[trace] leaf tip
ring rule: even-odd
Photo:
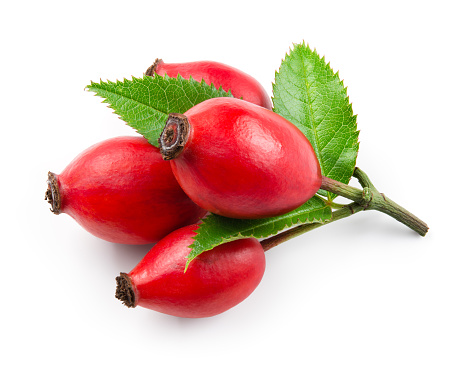
[[[184,269],[184,275],[187,272],[189,265],[193,259],[192,258],[190,259],[188,255],[186,258],[187,259]]]

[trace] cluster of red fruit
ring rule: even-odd
[[[130,307],[141,306],[172,315],[184,317],[206,317],[221,313],[241,302],[256,288],[262,278],[265,267],[264,251],[258,240],[253,238],[235,240],[203,253],[193,260],[185,273],[186,260],[200,220],[209,212],[232,218],[251,219],[277,216],[293,210],[311,198],[321,186],[320,166],[311,144],[298,128],[271,110],[271,101],[262,86],[252,77],[227,65],[211,62],[168,64],[158,59],[144,74],[192,77],[230,92],[236,98],[217,98],[204,101],[182,114],[171,113],[159,140],[159,149],[150,144],[142,137],[117,137],[94,145],[75,158],[60,175],[49,173],[46,197],[54,214],[67,213],[88,231],[98,237],[115,243],[136,244],[157,243],[131,272],[117,277],[116,297]]]

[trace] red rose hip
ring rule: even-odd
[[[180,63],[166,63],[161,59],[157,59],[154,64],[147,69],[144,75],[152,76],[156,74],[163,76],[167,74],[170,77],[176,77],[179,75],[186,79],[192,78],[197,81],[204,80],[208,85],[213,84],[218,90],[221,86],[225,91],[230,91],[233,96],[266,108],[272,110],[272,104],[271,100],[262,86],[255,78],[233,67],[221,63],[210,61],[203,61]]]
[[[89,148],[76,157],[63,171],[60,175],[49,173],[48,187],[46,198],[52,206],[51,210],[56,214],[65,213],[74,218],[81,226],[94,235],[108,241],[127,244],[143,244],[156,242],[179,227],[197,222],[206,212],[191,201],[181,189],[172,173],[170,165],[162,160],[159,150],[147,142],[143,137],[125,136],[110,139],[99,143]]]
[[[204,252],[192,261],[185,273],[186,258],[191,249],[189,245],[193,244],[196,229],[199,225],[190,225],[173,232],[158,242],[129,274],[122,273],[117,279],[116,297],[129,307],[140,306],[174,316],[191,318],[208,317],[213,316],[228,310],[242,301],[251,294],[261,281],[265,268],[265,255],[262,247],[257,239],[251,238],[238,240],[220,245],[209,251]]]
[[[319,162],[309,141],[298,128],[276,113],[242,100],[230,98],[216,98],[200,103],[183,114],[171,114],[160,138],[161,150],[164,159],[171,160],[172,170],[180,185],[195,203],[207,210],[226,217],[247,219],[271,217],[283,214],[296,208],[311,198],[321,186],[321,172]]]

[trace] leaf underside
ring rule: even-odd
[[[344,183],[348,183],[354,171],[359,145],[356,119],[347,95],[347,91],[339,77],[338,73],[334,73],[329,64],[314,51],[305,44],[295,44],[293,49],[282,62],[279,70],[276,74],[273,86],[273,95],[274,111],[284,117],[298,127],[306,136],[312,144],[320,163],[322,175]],[[337,195],[323,191],[331,202]]]
[[[196,256],[221,244],[243,238],[252,237],[260,239],[272,236],[285,229],[300,224],[320,222],[325,222],[331,218],[331,210],[321,198],[315,196],[298,208],[290,212],[280,216],[262,219],[251,219],[245,220],[228,218],[212,214],[209,215],[203,219],[203,223],[198,228],[194,243],[190,246],[192,249],[188,256],[187,266]]]
[[[129,79],[114,82],[108,81],[93,82],[85,88],[104,98],[103,102],[108,104],[120,118],[142,135],[154,146],[159,146],[158,139],[165,125],[169,113],[183,113],[195,105],[210,98],[221,97],[232,97],[231,93],[225,92],[222,88],[217,89],[213,86],[207,85],[204,81],[198,82],[192,79],[185,79],[180,76],[174,78],[156,75]]]

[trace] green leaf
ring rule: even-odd
[[[190,246],[192,249],[188,256],[187,266],[193,259],[205,251],[209,250],[221,244],[245,237],[264,238],[274,235],[287,228],[304,223],[323,222],[331,219],[331,210],[324,200],[316,196],[298,208],[290,212],[280,216],[262,219],[252,219],[244,220],[228,218],[212,214],[204,218],[198,229],[194,243]]]
[[[153,145],[158,146],[158,139],[164,127],[169,113],[183,113],[195,105],[210,98],[221,97],[232,97],[231,93],[225,92],[221,87],[218,91],[214,86],[207,85],[204,81],[198,82],[191,78],[188,80],[181,77],[173,78],[156,75],[129,79],[114,82],[108,81],[92,82],[86,88],[104,99],[120,118],[142,135]]]
[[[275,82],[273,86],[273,95],[274,111],[284,117],[298,127],[307,137],[311,143],[320,162],[322,175],[347,184],[352,176],[355,167],[359,144],[356,117],[353,113],[346,89],[339,77],[338,73],[334,73],[329,64],[314,51],[313,52],[305,43],[296,44],[291,52],[286,55],[275,77]],[[327,193],[328,199],[332,200],[337,196],[331,193]]]

